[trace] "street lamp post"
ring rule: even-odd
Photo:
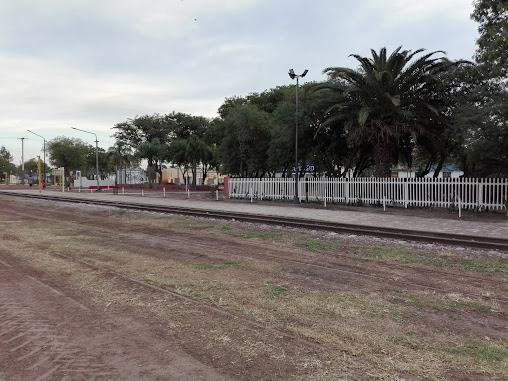
[[[37,134],[30,130],[26,130],[29,132],[37,136],[38,136],[43,139],[44,143],[43,153],[44,163],[44,181],[46,181],[46,166],[45,162],[46,158],[45,150],[46,144],[45,138],[40,135]]]
[[[295,189],[294,193],[293,204],[300,204],[298,192],[299,171],[298,162],[298,96],[299,78],[305,77],[308,72],[306,68],[301,75],[295,74],[294,70],[290,69],[288,73],[291,79],[296,79],[296,104],[295,123],[296,127],[295,128]]]
[[[24,140],[28,138],[22,137],[24,138],[17,138],[21,140],[22,144],[22,157],[21,161],[22,177],[22,185],[26,184],[25,183],[25,179],[24,162]]]
[[[100,191],[99,178],[99,173],[98,154],[98,141],[97,136],[95,133],[83,130],[74,127],[70,127],[73,129],[94,135],[96,139],[95,141],[96,145],[95,154],[96,152],[96,169],[97,187],[97,191]]]

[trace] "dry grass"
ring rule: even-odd
[[[207,255],[214,258],[213,264],[184,259],[171,253],[200,255],[200,250],[174,242],[158,255],[150,255],[150,247],[116,245],[126,238],[112,229],[101,233],[87,231],[74,224],[32,221],[21,226],[5,227],[5,234],[20,238],[9,243],[6,254],[22,261],[25,266],[50,274],[83,295],[87,295],[95,305],[106,310],[132,308],[162,321],[171,333],[187,328],[189,320],[201,316],[207,323],[192,327],[210,352],[225,351],[244,362],[267,359],[273,364],[290,364],[295,370],[291,380],[347,380],[350,375],[363,375],[365,379],[388,380],[402,379],[404,374],[431,380],[444,379],[450,368],[508,378],[508,340],[476,336],[444,329],[429,317],[436,313],[446,319],[449,312],[456,319],[473,313],[482,316],[497,314],[500,306],[463,296],[459,293],[444,295],[429,292],[404,290],[383,292],[359,288],[346,291],[323,290],[284,276],[274,263],[247,259],[235,261],[221,260],[220,249],[211,248]],[[345,244],[309,239],[294,233],[279,232],[268,235],[238,228],[233,224],[221,222],[214,223],[182,217],[100,211],[101,218],[110,220],[113,227],[118,224],[148,231],[172,229],[172,238],[178,238],[177,232],[195,229],[207,234],[223,236],[236,240],[240,255],[242,239],[266,239],[283,241],[282,245],[292,245],[300,251],[334,251]],[[58,256],[54,253],[61,253],[153,284],[259,322],[266,327],[265,331],[257,331],[238,323],[225,324],[222,316],[205,315],[199,303],[190,304],[169,295],[155,293],[138,286],[130,286],[123,280]],[[444,256],[433,259],[426,263],[418,252],[409,252],[405,259],[400,251],[376,247],[362,248],[365,256],[384,261],[417,263],[421,266],[442,266],[449,260]],[[282,337],[284,332],[319,344],[318,348],[306,348],[303,343],[289,350]],[[357,248],[351,255],[359,255]]]

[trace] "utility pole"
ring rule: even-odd
[[[30,130],[26,130],[29,132],[37,136],[38,136],[43,139],[44,143],[43,151],[44,153],[43,161],[44,163],[44,174],[43,178],[45,182],[47,180],[46,175],[46,162],[45,164],[46,156],[46,151],[45,153],[46,143],[45,138],[38,134],[37,134]]]
[[[22,184],[23,186],[25,182],[24,181],[25,177],[24,168],[24,139],[28,139],[24,137],[20,138],[17,138],[21,140],[22,144],[22,158],[21,162],[22,172]]]

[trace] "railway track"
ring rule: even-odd
[[[332,232],[374,236],[399,240],[434,243],[464,247],[508,251],[508,239],[477,236],[468,236],[446,233],[417,231],[384,227],[373,227],[362,225],[338,223],[279,216],[242,213],[238,212],[209,210],[200,208],[198,209],[159,205],[150,205],[141,203],[90,199],[62,196],[45,195],[34,193],[18,193],[0,190],[0,194],[19,197],[52,201],[99,205],[132,210],[181,215],[223,219],[271,225],[279,225],[307,229],[322,230]]]

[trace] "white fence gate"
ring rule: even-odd
[[[299,200],[336,202],[350,204],[360,203],[367,204],[385,204],[390,205],[428,207],[450,207],[459,205],[465,209],[474,209],[503,210],[506,206],[508,195],[508,179],[502,178],[477,179],[471,178],[451,178],[445,179],[423,178],[307,178],[299,180]],[[295,182],[294,178],[229,178],[229,198],[282,199],[292,200],[294,196]]]

